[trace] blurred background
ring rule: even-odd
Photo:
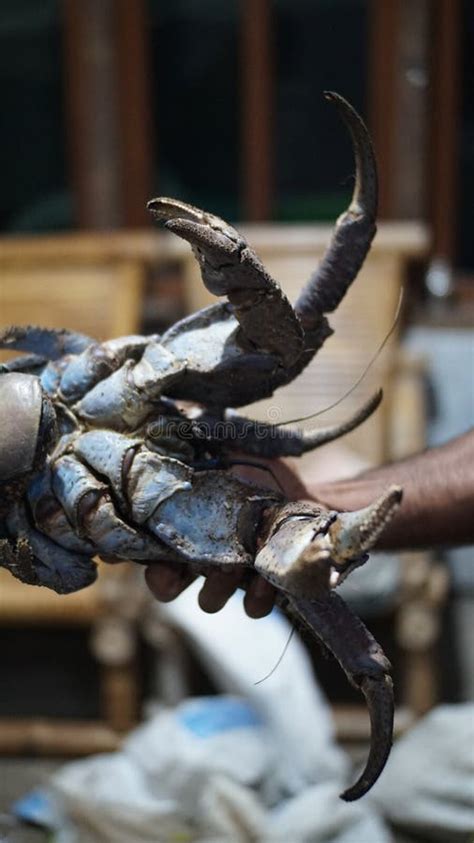
[[[330,446],[311,469],[326,477],[346,476],[367,465],[400,457],[467,431],[474,419],[474,77],[474,5],[466,0],[120,0],[3,0],[0,12],[1,160],[0,225],[0,322],[77,328],[100,338],[137,331],[156,332],[210,300],[186,245],[152,228],[145,203],[155,195],[175,196],[236,222],[292,299],[322,256],[335,218],[346,208],[354,185],[350,139],[322,91],[335,90],[347,98],[366,120],[374,142],[380,175],[379,233],[362,273],[334,319],[335,335],[299,380],[248,412],[278,422],[320,410],[340,398],[358,378],[391,328],[402,287],[404,291],[402,316],[389,343],[355,392],[324,418],[324,424],[342,420],[381,383],[386,393],[382,411],[340,445]],[[79,594],[61,598],[15,582],[5,571],[0,581],[0,754],[3,808],[58,762],[30,761],[32,756],[76,757],[119,747],[122,736],[142,719],[147,699],[173,706],[185,697],[225,690],[209,668],[209,655],[198,658],[178,610],[175,618],[149,602],[138,570],[104,570],[99,584]],[[473,699],[474,554],[471,548],[441,553],[430,552],[381,558],[346,596],[384,646],[395,667],[398,735],[439,702],[456,703]],[[331,704],[337,735],[355,762],[366,751],[367,716],[337,668],[309,642],[306,653]]]

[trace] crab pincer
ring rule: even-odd
[[[303,329],[290,303],[278,284],[269,274],[254,251],[250,248],[245,239],[228,223],[191,205],[168,198],[160,198],[149,201],[148,207],[153,216],[164,223],[166,228],[189,242],[199,263],[204,284],[215,296],[227,296],[242,331],[242,341],[257,349],[275,354],[282,366],[289,367],[300,357],[303,349]]]

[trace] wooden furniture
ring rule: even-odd
[[[117,746],[120,735],[136,721],[138,714],[138,686],[135,661],[136,617],[139,613],[141,588],[135,584],[140,571],[133,566],[103,566],[99,580],[92,586],[75,594],[60,596],[46,589],[27,586],[16,580],[5,570],[0,569],[0,627],[30,628],[32,636],[41,627],[61,629],[79,627],[89,630],[92,653],[99,663],[102,721],[67,722],[63,720],[25,719],[0,719],[0,753],[78,754],[109,750]],[[100,339],[139,331],[146,272],[160,261],[160,244],[145,232],[123,236],[109,234],[26,238],[6,238],[0,242],[0,321],[1,325],[34,323],[52,327],[66,327],[82,331]]]
[[[132,565],[108,566],[102,565],[98,581],[85,590],[69,595],[58,595],[46,589],[25,585],[12,577],[6,570],[0,570],[0,627],[4,630],[11,628],[28,629],[32,636],[40,634],[42,628],[55,629],[60,637],[62,629],[81,628],[88,631],[91,651],[99,666],[100,720],[75,720],[37,716],[0,718],[0,753],[9,755],[18,754],[41,755],[84,755],[96,752],[110,751],[118,747],[121,735],[136,722],[138,715],[138,683],[136,673],[136,622],[141,594],[140,584],[135,587],[137,572]],[[28,665],[19,663],[18,670],[28,669]]]
[[[140,231],[62,234],[57,236],[4,237],[0,239],[0,324],[26,324],[32,322],[49,326],[68,326],[88,333],[98,339],[138,330],[145,315],[143,311],[148,282],[161,272],[165,263],[176,262],[183,266],[190,258],[190,252],[177,240],[156,230]],[[179,312],[183,305],[180,299],[180,290],[166,287],[166,300],[173,299]]]

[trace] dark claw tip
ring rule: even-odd
[[[348,110],[353,111],[352,107],[344,97],[336,92],[332,91],[324,91],[323,95],[327,102],[333,102],[344,107]]]
[[[347,802],[355,801],[367,793],[377,781],[385,766],[392,746],[394,710],[393,686],[391,678],[387,675],[382,679],[375,679],[367,676],[362,680],[361,687],[367,702],[371,724],[371,745],[365,769],[355,784],[349,788],[340,795],[341,799]]]

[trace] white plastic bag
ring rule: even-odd
[[[440,706],[428,714],[395,744],[383,774],[369,795],[381,813],[395,825],[420,835],[423,839],[454,843],[468,839],[469,835],[474,835],[474,703]]]

